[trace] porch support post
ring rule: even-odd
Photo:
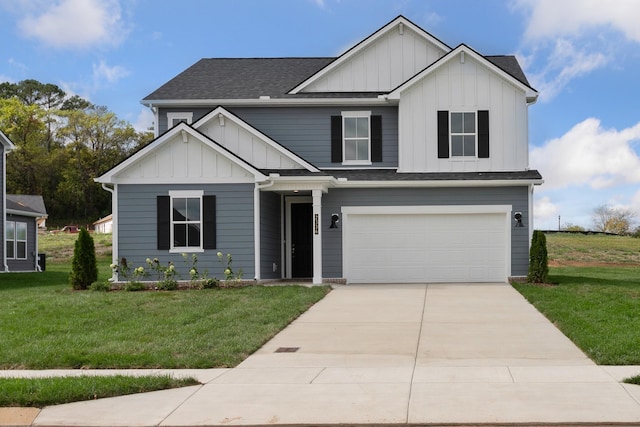
[[[321,217],[322,205],[321,201],[322,195],[322,190],[312,190],[313,204],[312,226],[313,234],[313,284],[322,284],[322,236]]]

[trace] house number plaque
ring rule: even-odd
[[[314,231],[315,235],[318,235],[319,233],[319,216],[318,214],[314,214]]]

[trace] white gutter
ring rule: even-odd
[[[229,106],[317,106],[356,105],[392,105],[398,103],[387,99],[386,97],[375,94],[375,97],[349,98],[282,98],[228,99],[172,99],[150,100],[142,100],[141,103],[149,108],[158,107],[202,106],[220,105]]]
[[[114,185],[114,188],[110,188],[104,183],[101,184],[102,188],[107,191],[111,193],[112,197],[112,264],[118,265],[118,241],[117,212],[118,201],[117,200],[117,185]],[[108,280],[114,282],[118,281],[118,273],[112,270],[112,277]]]
[[[398,180],[388,181],[351,181],[344,178],[338,178],[336,182],[336,187],[349,188],[378,188],[385,187],[389,188],[402,187],[418,188],[423,187],[427,188],[444,187],[502,187],[532,185],[540,185],[544,182],[542,179],[538,180],[526,179],[528,180],[519,180],[515,179],[511,180],[431,180],[409,181]]]
[[[2,241],[3,246],[2,255],[2,259],[3,271],[8,272],[9,269],[6,258],[6,220],[7,216],[6,199],[6,158],[7,152],[6,147],[3,151],[2,162],[2,174],[3,172],[2,181]]]

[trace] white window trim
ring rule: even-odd
[[[174,127],[173,121],[176,120],[182,120],[186,121],[187,124],[191,124],[193,120],[193,112],[168,112],[167,115],[167,129],[170,129]]]
[[[170,243],[171,243],[169,251],[171,253],[200,253],[204,252],[203,243],[203,201],[204,191],[200,190],[176,190],[174,191],[169,191],[170,201]],[[199,204],[200,212],[200,246],[184,247],[178,247],[174,246],[174,230],[173,209],[173,202],[174,198],[199,198],[200,202]]]
[[[5,251],[6,249],[6,242],[13,241],[13,252],[14,256],[12,257],[7,256],[7,259],[18,260],[28,260],[28,224],[24,222],[20,221],[6,221],[5,225],[8,229],[10,226],[13,230],[14,239],[10,240],[8,238],[5,242]],[[19,240],[18,238],[17,225],[18,223],[26,225],[26,240]],[[24,257],[18,257],[18,248],[17,246],[18,242],[25,242],[25,248]],[[8,225],[11,224],[11,226]]]
[[[449,111],[449,148],[451,153],[450,158],[451,161],[470,160],[474,160],[478,159],[478,112],[475,110],[459,110],[455,111]],[[457,156],[453,154],[453,143],[452,138],[454,135],[452,131],[452,115],[456,113],[473,113],[475,122],[475,133],[456,133],[455,136],[462,136],[473,135],[475,139],[474,155],[467,156],[463,155],[461,156]]]
[[[341,111],[342,119],[342,141],[343,165],[372,165],[371,158],[371,111]],[[368,159],[364,160],[345,160],[346,150],[345,125],[344,120],[346,118],[362,118],[364,117],[368,118]]]

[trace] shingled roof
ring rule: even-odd
[[[142,103],[152,103],[157,100],[255,99],[263,96],[274,98],[299,98],[336,97],[346,95],[338,93],[301,93],[294,95],[287,94],[290,90],[335,60],[336,58],[320,57],[322,58],[208,58],[202,59],[144,98]],[[514,56],[486,56],[485,58],[521,82],[529,86],[528,81]],[[384,92],[374,93],[348,93],[349,97],[376,96]]]

